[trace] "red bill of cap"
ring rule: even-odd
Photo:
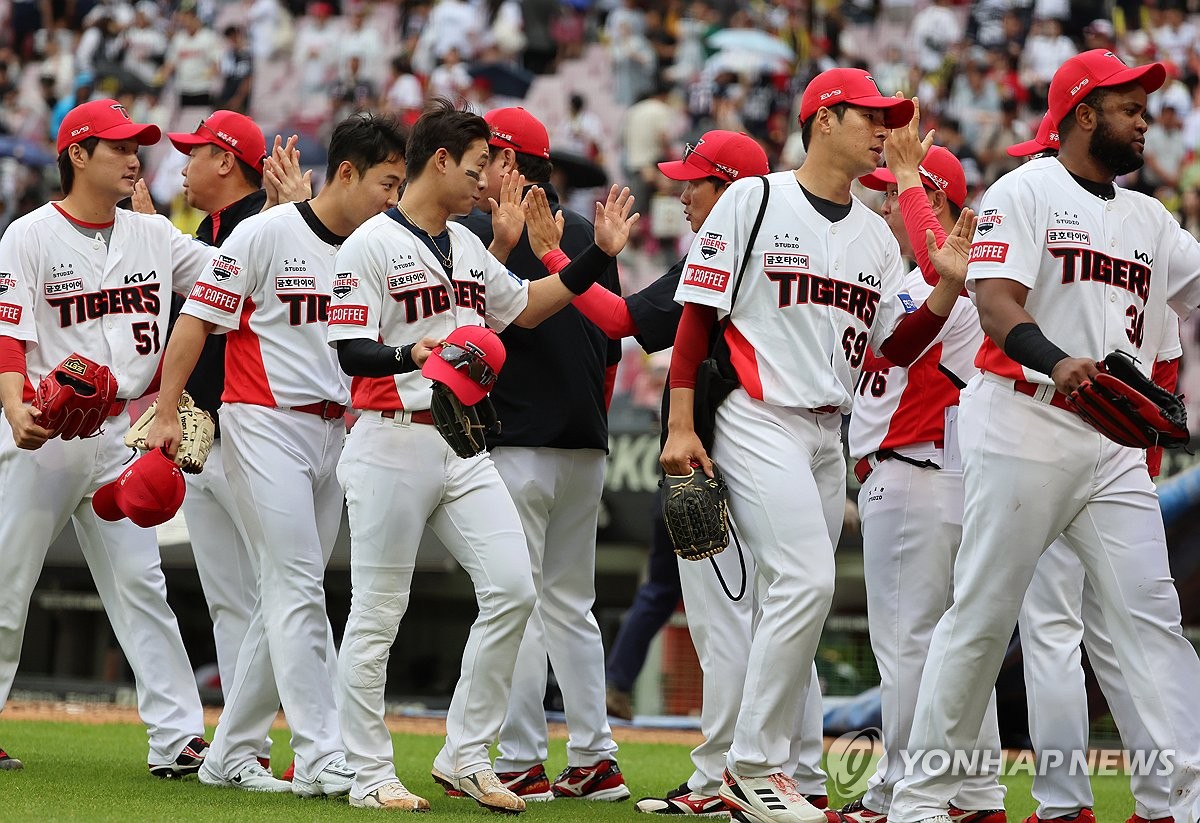
[[[1034,139],[1021,142],[1008,147],[1007,152],[1011,157],[1027,157],[1048,150],[1058,151],[1060,146],[1058,128],[1057,124],[1052,115],[1048,112],[1043,118]]]
[[[467,368],[457,368],[441,356],[443,346],[435,347],[420,371],[426,378],[446,385],[464,405],[474,405],[483,399],[493,387],[491,383],[482,383],[471,377]],[[506,358],[506,349],[497,334],[486,326],[465,326],[454,329],[447,337],[444,343],[465,349],[471,352],[490,369],[493,375],[499,375]]]
[[[116,141],[134,139],[141,145],[153,145],[161,139],[161,131],[157,125],[133,123],[124,105],[113,99],[103,99],[84,103],[72,109],[63,120],[59,128],[57,138],[57,150],[59,154],[71,145],[92,137]]]
[[[485,114],[484,118],[491,128],[490,146],[501,148],[511,148],[517,152],[548,159],[550,155],[550,144],[548,132],[544,124],[522,107],[495,109]]]
[[[823,106],[830,107],[840,103],[849,103],[859,107],[885,110],[885,125],[889,128],[897,128],[907,124],[912,119],[915,109],[913,102],[905,98],[888,97],[881,94],[873,78],[864,70],[852,68],[834,68],[820,73],[806,86],[801,99],[799,120],[802,125]]]
[[[689,145],[682,160],[667,161],[658,163],[659,170],[668,178],[679,181],[697,180],[713,176],[730,181],[746,176],[766,175],[771,170],[764,150],[754,139],[743,133],[723,130],[712,130],[704,134],[694,146]]]
[[[918,168],[923,183],[926,189],[945,191],[948,200],[960,208],[964,205],[967,193],[965,173],[960,162],[948,149],[940,146],[932,146]],[[897,183],[895,175],[887,168],[880,168],[870,174],[860,177],[859,181],[866,187],[879,191],[886,191],[888,185]]]

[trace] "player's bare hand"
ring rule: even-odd
[[[901,191],[913,180],[905,181],[900,179],[902,174],[919,175],[918,167],[933,144],[935,131],[931,130],[922,138],[920,134],[920,111],[918,98],[913,97],[914,115],[907,125],[891,130],[885,140],[884,149],[888,169],[896,176]],[[914,183],[920,184],[919,177]],[[904,97],[899,92],[896,97]]]
[[[177,407],[166,409],[160,403],[156,411],[147,435],[146,442],[149,451],[161,447],[169,458],[175,459],[182,437],[182,429]]]
[[[426,337],[413,344],[410,354],[413,361],[418,368],[422,367],[429,357],[433,349],[444,342],[432,337]]]
[[[565,224],[564,214],[561,210],[556,214],[552,213],[545,191],[539,187],[532,187],[522,203],[525,214],[525,221],[532,250],[539,259],[552,250],[559,248]]]
[[[668,474],[679,476],[688,475],[693,467],[701,468],[708,477],[713,477],[713,464],[699,438],[693,430],[684,431],[674,430],[669,433],[659,463]]]
[[[304,171],[300,164],[300,154],[297,147],[298,136],[293,134],[284,142],[281,135],[276,135],[272,149],[264,161],[263,183],[267,198],[264,210],[283,203],[304,201],[312,197],[312,170]]]
[[[139,178],[135,183],[133,193],[131,197],[131,209],[138,213],[152,215],[157,213],[146,183],[144,178]]]
[[[49,439],[53,436],[52,432],[40,426],[37,422],[40,412],[35,408],[29,405],[22,404],[14,407],[4,409],[5,416],[11,428],[14,442],[18,448],[29,450],[35,450],[39,448]]]
[[[632,211],[634,204],[634,198],[628,187],[620,189],[614,183],[605,202],[596,204],[595,219],[595,243],[603,251],[611,256],[616,256],[624,247],[628,240],[631,229],[640,218],[640,214]]]
[[[522,207],[522,193],[526,184],[525,176],[514,172],[507,172],[503,175],[498,199],[489,197],[492,218],[493,240],[494,244],[511,250],[517,244],[525,227],[525,213]]]
[[[965,281],[972,239],[978,222],[972,209],[966,208],[962,212],[941,248],[937,247],[933,230],[926,230],[925,243],[930,259],[942,280],[956,285],[955,291],[960,291]]]
[[[1050,375],[1057,390],[1064,395],[1068,395],[1083,383],[1089,381],[1099,373],[1098,364],[1093,359],[1067,357],[1057,363]]]

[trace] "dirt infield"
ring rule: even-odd
[[[135,707],[118,705],[108,701],[85,700],[73,701],[39,701],[13,700],[4,707],[4,718],[11,720],[38,720],[98,724],[139,724],[139,719]],[[633,725],[615,724],[612,729],[616,742],[668,743],[695,746],[703,739],[698,731],[649,728]],[[391,731],[399,733],[438,735],[445,735],[445,722],[442,718],[389,715],[387,721]],[[205,724],[210,727],[215,726],[221,711],[219,707],[205,707]],[[567,730],[563,723],[550,723],[550,734],[553,739],[567,739]],[[286,722],[282,711],[276,721],[276,728],[286,728]]]

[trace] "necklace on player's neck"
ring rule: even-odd
[[[451,241],[450,245],[450,249],[448,254],[443,254],[433,236],[426,230],[414,221],[408,213],[397,203],[397,208],[408,223],[417,229],[428,238],[433,249],[440,259],[447,272],[453,270],[453,246]],[[447,239],[449,242],[449,237],[447,233]]]

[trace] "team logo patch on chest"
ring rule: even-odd
[[[699,241],[701,254],[704,259],[710,259],[718,253],[726,251],[727,243],[720,233],[712,232],[705,232]]]
[[[240,274],[240,266],[237,265],[236,259],[225,255],[218,255],[213,261],[211,267],[211,271],[214,278],[219,282],[223,282]]]
[[[358,279],[348,274],[338,274],[333,281],[332,292],[339,299],[344,299],[354,289],[358,287]]]
[[[981,236],[988,234],[994,228],[1002,224],[1005,216],[996,209],[987,209],[978,217],[977,234]]]

